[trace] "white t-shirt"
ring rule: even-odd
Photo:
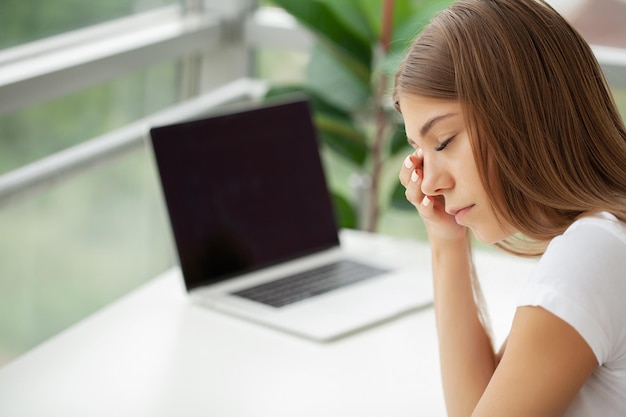
[[[591,347],[600,365],[586,382],[564,416],[569,417],[595,416],[610,417],[626,417],[626,223],[619,221],[610,213],[601,213],[594,216],[581,219],[572,224],[563,235],[554,238],[537,265],[521,298],[519,306],[539,306],[551,312],[575,328]]]

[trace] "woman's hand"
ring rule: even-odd
[[[423,220],[431,243],[457,242],[466,238],[466,227],[457,224],[454,217],[445,212],[445,203],[443,195],[430,196],[423,193],[421,187],[424,173],[423,164],[423,155],[421,149],[419,149],[404,160],[399,176],[400,181],[406,189],[405,194],[408,201],[415,206]]]

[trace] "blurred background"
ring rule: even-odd
[[[1,0],[0,11],[0,366],[173,266],[175,254],[146,133],[150,126],[199,117],[234,101],[263,100],[266,96],[304,90],[312,97],[325,166],[340,225],[405,237],[424,239],[421,220],[405,205],[397,187],[397,167],[409,152],[400,121],[389,104],[390,77],[408,43],[435,12],[449,5],[449,0],[303,0],[299,1],[211,0]],[[552,4],[587,38],[604,68],[622,115],[626,115],[626,2],[622,0],[552,0]]]

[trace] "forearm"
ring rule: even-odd
[[[449,417],[470,416],[483,393],[495,369],[495,356],[490,339],[479,319],[477,307],[474,300],[471,281],[471,265],[465,240],[454,244],[436,245],[432,247],[436,319],[439,342],[441,370],[443,386]]]

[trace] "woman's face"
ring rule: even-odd
[[[498,221],[478,173],[471,146],[467,128],[460,103],[456,101],[434,99],[413,95],[402,95],[399,100],[405,124],[408,142],[416,151],[420,150],[423,154],[423,175],[421,189],[424,194],[432,196],[442,196],[445,203],[445,211],[455,218],[456,222],[471,229],[476,237],[484,243],[495,243],[515,233],[513,226],[502,224]]]

